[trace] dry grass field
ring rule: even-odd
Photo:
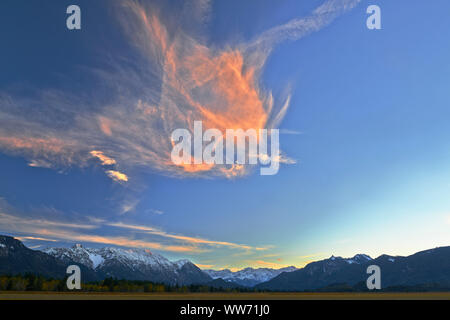
[[[57,293],[51,292],[47,293],[39,292],[0,292],[0,300],[450,300],[450,292],[429,292],[407,293],[327,293],[65,293]]]

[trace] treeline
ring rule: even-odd
[[[27,274],[25,275],[17,275],[13,276],[9,275],[4,275],[0,276],[0,291],[63,291],[66,286],[65,280],[51,279],[47,279],[41,276],[37,276],[33,274]]]
[[[105,280],[83,283],[80,290],[75,291],[87,292],[175,292],[181,293],[196,292],[253,292],[256,290],[244,288],[219,288],[206,285],[183,285],[185,286],[173,285],[173,286],[161,283],[157,283],[145,281],[120,280],[113,278],[106,278]],[[68,290],[66,284],[67,278],[61,279],[53,279],[33,274],[27,274],[23,275],[4,275],[0,276],[0,291],[41,291],[56,292],[73,291],[75,290]]]
[[[242,292],[269,292],[272,290],[261,290],[241,287],[237,288],[227,288],[215,287],[207,285],[187,285],[189,286],[170,285],[145,281],[120,280],[113,278],[107,278],[100,281],[82,283],[80,290],[75,291],[88,292],[169,292],[186,293],[231,292],[235,293]],[[0,275],[0,291],[31,291],[62,292],[69,291],[66,284],[67,278],[61,279],[54,279],[32,274],[26,274],[24,275]],[[411,286],[395,286],[384,288],[377,292],[450,292],[450,284],[443,284],[431,283]],[[316,290],[306,290],[302,292],[369,292],[363,281],[352,286],[343,283],[330,285]]]

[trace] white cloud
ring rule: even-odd
[[[159,215],[161,215],[165,213],[161,210],[154,209],[150,209],[148,210],[147,211],[147,212]]]

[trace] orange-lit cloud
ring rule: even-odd
[[[0,145],[6,148],[17,150],[29,150],[35,153],[43,152],[54,153],[56,154],[61,152],[65,144],[63,140],[52,138],[46,139],[42,138],[26,137],[22,138],[16,137],[4,137],[0,136]]]
[[[264,248],[257,248],[246,245],[239,244],[223,241],[216,241],[199,238],[179,235],[173,234],[168,233],[155,228],[143,226],[134,225],[126,224],[118,222],[119,223],[110,223],[107,225],[121,228],[142,231],[155,235],[163,237],[168,238],[179,240],[187,243],[194,244],[198,244],[218,246],[222,246],[240,249],[249,250],[264,250]]]
[[[3,132],[2,128],[3,122],[2,114],[0,111],[0,150],[2,150],[14,154],[25,155],[30,159],[29,166],[36,167],[44,167],[49,168],[53,166],[52,163],[56,162],[60,165],[69,166],[75,163],[82,163],[81,159],[77,159],[76,154],[71,150],[75,143],[70,139],[68,139],[53,137],[46,132],[44,128],[39,127],[38,130],[42,130],[45,132],[37,132],[28,137],[21,132],[15,137],[13,131]],[[17,130],[21,128],[26,132],[28,123],[18,124],[14,126]],[[2,102],[0,98],[0,110],[1,112]],[[7,128],[6,124],[3,128]],[[12,123],[7,124],[12,126]]]
[[[158,106],[160,117],[166,122],[175,125],[172,129],[181,128],[192,128],[194,121],[199,120],[203,121],[203,129],[217,128],[223,132],[227,129],[258,129],[267,127],[269,117],[278,115],[272,114],[273,104],[270,93],[260,91],[258,76],[260,70],[258,66],[253,66],[247,62],[243,48],[225,49],[221,51],[212,50],[186,34],[177,29],[177,35],[170,35],[168,30],[154,11],[148,10],[132,1],[129,6],[137,19],[138,24],[135,28],[144,30],[144,38],[135,30],[134,40],[145,56],[151,57],[156,55],[161,58],[162,80],[162,97]],[[226,166],[220,166],[208,164],[188,164],[173,166],[169,158],[170,148],[165,153],[161,154],[163,162],[177,172],[194,173],[210,172],[228,177],[235,177],[241,175],[244,171],[244,167]]]
[[[0,207],[0,230],[8,230],[8,233],[18,233],[20,239],[25,240],[55,241],[86,242],[99,243],[107,245],[114,245],[126,247],[132,247],[147,248],[180,253],[201,253],[209,251],[213,249],[224,248],[248,251],[248,252],[261,250],[262,248],[249,246],[230,242],[209,240],[201,238],[169,233],[154,227],[131,225],[119,222],[115,223],[109,223],[100,219],[94,219],[91,224],[82,224],[74,222],[70,222],[28,217],[23,217],[6,213]],[[115,231],[113,237],[104,232],[99,231],[106,227],[114,227],[123,229],[119,236]],[[139,239],[133,238],[140,235]]]
[[[112,135],[111,126],[111,120],[103,116],[98,116],[99,126],[101,130],[105,135],[110,136]]]
[[[102,151],[92,150],[90,153],[93,157],[98,158],[101,162],[102,165],[112,165],[116,164],[116,161],[113,159],[105,155],[104,155]]]
[[[260,267],[269,268],[278,269],[290,266],[290,265],[278,263],[276,262],[269,262],[261,260],[258,260],[254,261],[249,261],[249,265],[252,265],[256,267]]]
[[[209,269],[214,267],[214,265],[210,264],[203,264],[195,263],[196,266],[202,269]]]
[[[69,223],[57,221],[51,221],[44,219],[36,219],[24,218],[4,213],[0,213],[0,230],[8,230],[9,233],[29,234],[25,236],[18,236],[17,238],[25,241],[29,240],[52,241],[86,242],[135,248],[147,248],[173,252],[186,253],[200,253],[208,250],[194,245],[185,245],[171,244],[154,241],[150,241],[138,239],[133,239],[131,235],[125,236],[115,236],[101,235],[89,233],[83,233],[88,229],[96,229],[101,228],[101,225],[82,225],[75,223]]]
[[[95,71],[100,85],[108,87],[111,94],[110,102],[103,106],[95,96],[89,97],[75,96],[68,92],[59,92],[51,89],[38,91],[33,99],[14,96],[6,92],[0,92],[0,150],[25,156],[32,166],[59,167],[86,166],[89,158],[96,157],[105,165],[116,165],[126,172],[131,167],[177,176],[216,176],[228,178],[241,177],[249,172],[249,166],[213,165],[198,164],[178,166],[172,163],[170,155],[172,149],[171,132],[179,127],[192,130],[193,121],[203,121],[204,129],[215,128],[223,132],[227,129],[244,129],[277,128],[285,116],[289,106],[289,95],[274,98],[269,90],[263,88],[261,77],[265,62],[275,46],[282,41],[299,39],[328,25],[339,15],[357,4],[359,0],[328,0],[307,16],[270,29],[249,41],[221,47],[207,45],[195,24],[206,16],[210,9],[207,1],[198,1],[184,7],[179,19],[173,19],[154,4],[143,4],[137,1],[128,0],[120,2],[117,12],[126,37],[136,53],[126,62],[122,57],[113,58],[110,70]],[[110,170],[107,174],[116,181],[128,181],[128,176],[116,170]],[[276,160],[282,163],[293,163],[283,156]]]
[[[204,250],[200,248],[191,246],[191,247],[186,246],[166,245],[156,242],[133,239],[121,236],[106,236],[82,234],[69,232],[65,232],[43,229],[37,230],[39,234],[47,235],[61,240],[83,242],[98,243],[107,245],[111,245],[134,248],[149,248],[158,250],[175,252],[194,253],[204,252]]]
[[[237,272],[237,271],[241,270],[241,268],[233,267],[224,267],[227,269],[233,272]]]
[[[55,242],[58,240],[45,238],[40,237],[28,236],[23,236],[21,237],[17,237],[15,238],[22,241],[27,240],[37,240],[44,241]]]
[[[125,174],[118,171],[112,170],[107,170],[106,172],[109,177],[114,180],[120,182],[127,182],[128,180],[128,176]]]

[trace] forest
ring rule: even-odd
[[[81,289],[75,291],[87,292],[177,292],[181,293],[194,292],[255,292],[256,290],[245,288],[228,288],[216,287],[205,285],[169,285],[161,283],[156,283],[148,281],[143,281],[121,280],[113,278],[106,278],[105,280],[83,283],[82,282]],[[0,291],[40,291],[55,292],[74,291],[68,289],[66,284],[67,278],[61,279],[46,278],[42,276],[29,273],[22,275],[0,275]]]

